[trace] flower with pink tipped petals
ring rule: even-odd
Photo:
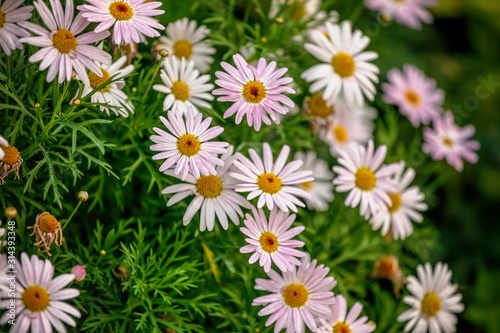
[[[304,246],[304,242],[291,239],[304,230],[304,226],[295,227],[290,229],[295,219],[295,214],[290,215],[288,212],[278,211],[276,208],[271,211],[268,222],[265,214],[262,209],[257,210],[252,206],[253,216],[247,213],[244,222],[245,226],[239,229],[247,236],[246,241],[249,245],[243,246],[240,250],[241,253],[253,253],[248,262],[252,264],[259,260],[259,265],[263,267],[265,272],[270,272],[272,261],[283,272],[292,271],[295,266],[300,266],[300,261],[294,257],[303,257],[306,253],[296,250],[295,248]]]
[[[442,112],[441,106],[444,100],[444,92],[436,87],[436,81],[425,76],[425,74],[416,67],[409,65],[405,65],[402,72],[397,69],[392,69],[387,75],[389,83],[382,83],[382,89],[384,93],[383,98],[386,103],[396,105],[399,107],[401,113],[408,118],[414,127],[418,127],[421,124],[427,125],[432,120],[440,116]]]
[[[292,270],[281,275],[272,269],[266,273],[271,280],[257,279],[255,289],[268,291],[272,293],[255,299],[251,305],[256,306],[262,305],[265,306],[257,315],[264,316],[270,315],[265,325],[269,326],[275,322],[275,327],[274,332],[280,332],[283,328],[287,328],[287,333],[304,333],[306,325],[311,331],[316,332],[318,328],[316,321],[317,318],[328,318],[331,313],[329,306],[335,302],[334,295],[331,291],[337,283],[333,277],[327,277],[330,270],[322,265],[316,266],[316,260],[310,261],[308,254],[302,260],[299,267]]]
[[[433,124],[434,129],[429,128],[425,128],[423,134],[425,142],[422,147],[423,151],[431,155],[432,159],[437,160],[444,159],[460,173],[463,169],[463,160],[473,164],[477,163],[478,159],[476,152],[480,147],[479,142],[474,140],[468,140],[474,135],[475,131],[474,126],[470,125],[461,128],[454,123],[454,118],[451,111],[447,111],[442,119],[435,119]]]
[[[263,153],[264,157],[263,161],[254,149],[248,149],[251,160],[238,153],[238,161],[234,161],[235,171],[229,174],[240,181],[236,188],[236,192],[250,192],[246,199],[251,200],[259,196],[257,207],[262,208],[265,204],[271,211],[276,206],[287,213],[289,209],[297,213],[297,206],[305,207],[305,204],[296,197],[301,197],[307,199],[312,199],[312,195],[297,186],[295,186],[305,182],[313,181],[312,172],[308,170],[296,171],[302,166],[303,162],[299,160],[296,160],[286,164],[290,151],[290,147],[286,145],[283,146],[279,155],[275,162],[270,145],[267,142],[263,144]]]
[[[398,23],[409,27],[416,30],[420,30],[422,27],[422,22],[430,25],[433,21],[433,16],[425,9],[428,7],[432,7],[437,5],[437,0],[413,0],[409,1],[385,0],[365,0],[365,4],[368,9],[381,12],[379,13],[393,19]]]
[[[7,0],[3,2],[0,0],[0,49],[8,56],[16,49],[23,50],[23,45],[18,37],[29,37],[30,33],[25,28],[35,25],[28,21],[32,16],[32,12],[34,7],[30,5],[26,6],[20,7],[25,1],[13,0]]]
[[[0,325],[6,325],[8,321],[12,319],[10,315],[15,314],[16,322],[9,332],[28,332],[31,327],[31,332],[52,332],[52,326],[59,332],[65,332],[64,323],[75,328],[77,324],[72,317],[80,318],[82,314],[74,307],[64,301],[80,296],[80,290],[73,288],[66,288],[76,277],[72,274],[61,274],[54,278],[54,265],[47,259],[43,260],[34,254],[30,257],[23,251],[20,261],[15,260],[15,272],[16,285],[13,298],[10,291],[0,292],[0,307],[5,309],[15,301],[14,313],[6,310],[0,319]]]
[[[213,90],[212,94],[217,95],[224,95],[216,100],[235,103],[224,113],[224,118],[228,118],[236,113],[236,124],[240,124],[246,114],[248,126],[253,125],[256,131],[260,131],[262,121],[267,125],[271,125],[271,120],[278,124],[281,122],[276,112],[283,114],[290,112],[286,106],[293,107],[295,103],[283,93],[289,93],[293,94],[296,92],[292,88],[285,86],[294,80],[289,77],[281,77],[287,72],[288,68],[282,68],[275,71],[277,62],[273,61],[268,64],[264,58],[260,59],[256,69],[253,65],[249,65],[240,54],[235,54],[233,58],[236,68],[225,62],[221,62],[221,65],[226,72],[218,71],[214,74],[219,78],[214,83],[222,88]]]
[[[159,135],[151,135],[151,139],[155,144],[149,148],[153,151],[159,151],[161,152],[153,156],[153,160],[166,159],[166,161],[161,165],[159,170],[163,172],[175,165],[174,174],[179,174],[182,181],[185,180],[189,171],[196,178],[200,178],[200,173],[206,176],[218,174],[213,165],[224,166],[223,161],[215,155],[227,153],[225,147],[230,145],[226,142],[207,142],[220,135],[224,130],[221,126],[216,126],[209,129],[212,118],[208,117],[202,121],[202,114],[200,113],[195,116],[192,107],[188,107],[184,121],[183,114],[178,110],[174,111],[168,111],[168,120],[164,117],[160,115],[160,119],[170,133],[156,127],[152,129]]]
[[[156,9],[163,4],[158,1],[153,1],[147,2],[144,0],[87,0],[88,4],[78,6],[78,10],[80,10],[83,17],[90,22],[100,22],[94,31],[99,33],[107,30],[113,25],[113,40],[116,45],[133,42],[140,43],[145,39],[140,34],[150,37],[159,37],[160,33],[154,29],[162,30],[166,28],[151,17],[164,14],[165,10]]]
[[[76,265],[72,268],[71,273],[75,276],[74,281],[74,282],[79,283],[83,281],[85,279],[86,275],[86,266]]]
[[[370,139],[367,148],[354,142],[350,144],[346,150],[341,152],[338,161],[341,166],[336,166],[332,169],[338,176],[332,181],[336,186],[335,190],[338,192],[349,192],[345,202],[345,206],[356,207],[360,204],[360,214],[367,219],[374,214],[380,209],[387,210],[387,206],[391,204],[391,200],[387,193],[395,193],[396,189],[395,184],[391,177],[396,171],[397,165],[393,164],[387,166],[383,165],[387,150],[385,145],[379,146],[374,152],[374,143]]]
[[[109,32],[105,31],[98,33],[90,32],[79,35],[90,23],[79,14],[74,19],[74,9],[73,0],[67,0],[64,12],[60,0],[51,0],[52,13],[44,2],[37,0],[34,5],[48,30],[40,26],[27,27],[38,36],[34,37],[23,38],[22,41],[34,46],[42,48],[30,57],[29,61],[33,63],[41,62],[38,70],[42,71],[48,68],[47,82],[52,82],[59,73],[59,83],[72,81],[73,69],[86,85],[90,85],[86,67],[100,78],[104,75],[94,60],[109,65],[112,57],[107,53],[89,44],[103,40],[109,36]]]
[[[331,313],[330,317],[326,320],[322,318],[319,319],[322,326],[319,328],[318,333],[344,332],[357,333],[368,333],[373,332],[375,328],[371,325],[367,324],[368,317],[364,316],[358,319],[363,307],[359,302],[356,302],[347,314],[347,303],[346,298],[342,295],[338,295],[334,297],[335,299],[335,304],[330,305]]]

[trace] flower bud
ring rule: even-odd
[[[75,99],[73,102],[73,104],[78,106],[79,104],[80,106],[81,102],[79,99]]]
[[[71,271],[71,274],[75,275],[75,277],[74,282],[79,283],[83,281],[85,279],[86,275],[86,269],[85,271],[86,266],[83,266],[77,265],[73,267]]]
[[[84,191],[80,191],[77,196],[79,200],[83,202],[87,201],[89,197],[88,192]]]
[[[165,49],[160,49],[158,53],[159,53],[160,56],[164,58],[168,56],[169,55],[169,51]]]
[[[10,207],[6,207],[6,209],[4,211],[5,216],[9,219],[12,219],[16,217],[17,215],[17,211],[15,207],[9,206]]]

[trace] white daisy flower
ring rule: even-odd
[[[365,316],[358,318],[361,313],[363,306],[357,301],[347,313],[347,303],[346,298],[342,295],[337,295],[335,298],[335,304],[330,305],[331,313],[330,317],[327,319],[319,318],[319,322],[323,325],[319,328],[318,333],[368,333],[373,332],[375,328],[371,325],[367,323],[369,317]]]
[[[298,152],[294,155],[295,160],[299,160],[303,161],[303,165],[298,170],[311,170],[314,176],[314,180],[309,182],[301,183],[300,187],[312,195],[312,199],[305,199],[308,209],[314,209],[318,211],[325,211],[328,207],[328,203],[334,200],[332,178],[333,180],[333,175],[330,171],[326,162],[318,158],[315,152],[310,151],[306,153]]]
[[[2,160],[5,154],[4,150],[1,147],[3,146],[7,147],[9,146],[9,142],[2,136],[0,135],[0,161]]]
[[[134,65],[129,65],[123,68],[122,67],[127,61],[127,56],[123,56],[115,62],[109,65],[106,65],[96,62],[102,73],[102,78],[91,72],[88,75],[90,85],[86,83],[82,93],[83,98],[105,83],[112,77],[114,81],[95,92],[91,97],[91,102],[107,104],[108,106],[100,105],[100,110],[107,113],[108,117],[110,114],[110,109],[117,116],[129,117],[129,113],[134,113],[134,107],[130,101],[127,101],[128,97],[122,90],[125,85],[124,77],[132,73],[134,69]],[[70,103],[71,105],[76,98],[79,96],[79,89]],[[78,75],[76,78],[81,81],[81,79]]]
[[[305,21],[312,17],[318,10],[321,5],[322,0],[272,0],[269,15],[270,18],[275,18],[280,12],[281,7],[290,14],[291,19],[294,21]]]
[[[212,106],[206,101],[211,101],[215,98],[209,92],[214,88],[214,84],[208,83],[210,80],[210,75],[200,75],[199,71],[193,67],[195,66],[193,61],[186,61],[183,57],[181,62],[174,57],[167,57],[163,62],[164,69],[160,72],[163,85],[158,84],[153,86],[154,90],[167,94],[164,101],[163,106],[164,111],[171,109],[178,110],[182,113],[186,112],[188,107],[192,107],[195,113],[199,112],[197,107],[208,108]]]
[[[419,223],[423,220],[422,215],[418,212],[427,210],[427,205],[423,203],[424,195],[417,186],[408,187],[415,177],[415,172],[412,168],[408,168],[404,173],[405,166],[405,162],[400,162],[395,176],[396,194],[387,193],[391,200],[391,204],[387,206],[387,210],[380,210],[369,220],[374,230],[381,228],[381,234],[385,236],[392,230],[393,239],[404,239],[413,232],[412,221]]]
[[[391,177],[395,172],[396,165],[382,165],[386,155],[387,149],[385,145],[379,146],[374,153],[374,143],[370,139],[367,148],[356,143],[351,143],[345,151],[341,152],[338,161],[341,166],[336,166],[332,169],[338,176],[332,181],[336,186],[335,190],[338,192],[349,192],[345,202],[345,206],[356,207],[360,204],[360,214],[367,219],[381,209],[387,210],[387,206],[391,205],[391,200],[387,193],[396,193],[395,185]]]
[[[222,166],[216,166],[216,174],[207,176],[201,175],[197,178],[188,173],[184,183],[172,185],[166,188],[161,192],[164,194],[170,194],[175,193],[166,204],[169,207],[187,197],[193,195],[195,196],[187,208],[183,218],[183,224],[188,225],[194,216],[201,208],[200,223],[200,231],[206,231],[204,230],[212,231],[214,227],[215,217],[216,215],[224,230],[228,230],[228,216],[235,225],[239,225],[239,216],[243,218],[243,212],[239,206],[249,209],[252,207],[248,201],[234,190],[236,186],[237,181],[229,176],[229,171],[233,164],[235,157],[233,154],[234,146],[229,146],[226,153],[221,156],[221,161],[225,164]],[[165,174],[177,177],[172,170],[166,170]]]
[[[6,308],[11,304],[11,300],[15,298],[15,311],[16,321],[15,326],[12,326],[10,332],[28,332],[30,328],[34,332],[52,332],[52,326],[59,332],[67,332],[63,323],[76,328],[76,322],[71,316],[80,318],[81,314],[76,308],[64,302],[64,301],[80,296],[79,289],[69,288],[64,288],[74,280],[75,276],[72,274],[62,274],[53,279],[54,273],[54,267],[48,259],[42,260],[35,255],[31,255],[31,260],[24,251],[21,255],[21,262],[16,261],[16,288],[14,298],[7,298],[8,291],[0,292],[0,308]],[[0,325],[5,325],[10,318],[10,311],[6,311],[0,319]]]
[[[314,44],[306,43],[305,49],[323,63],[314,66],[304,72],[301,77],[308,82],[314,82],[309,89],[311,93],[322,91],[325,99],[336,99],[339,95],[350,105],[356,104],[360,106],[364,104],[363,94],[370,100],[374,99],[376,90],[374,84],[378,82],[378,67],[369,62],[378,58],[377,52],[363,52],[371,40],[358,30],[352,32],[351,22],[345,21],[336,26],[326,21],[326,28],[328,32],[328,38],[319,30],[312,32],[309,37]]]
[[[263,144],[264,162],[254,149],[249,149],[250,160],[241,154],[237,154],[239,160],[233,162],[238,172],[231,172],[230,175],[240,181],[236,188],[236,192],[250,192],[246,199],[251,200],[259,196],[257,207],[262,208],[265,204],[271,211],[276,206],[287,213],[290,207],[291,211],[297,212],[297,205],[303,208],[305,204],[296,198],[297,196],[307,199],[312,199],[312,195],[295,185],[313,181],[312,171],[298,171],[304,162],[296,160],[286,164],[287,159],[290,152],[290,147],[286,145],[283,146],[279,155],[274,163],[273,154],[270,146],[267,142]]]
[[[374,120],[377,115],[376,109],[368,106],[354,106],[350,107],[340,100],[334,104],[335,113],[327,119],[327,124],[320,133],[320,137],[329,145],[332,156],[337,157],[341,151],[345,151],[350,143],[356,142],[364,146],[373,136],[372,134],[375,127]]]
[[[0,51],[3,51],[7,56],[11,56],[11,52],[17,49],[21,50],[23,49],[23,45],[19,38],[22,37],[29,37],[30,33],[25,28],[34,26],[35,25],[28,21],[32,16],[32,12],[34,7],[30,5],[20,7],[26,1],[22,0],[5,0],[4,2],[0,1]]]
[[[208,71],[214,60],[212,56],[216,51],[205,38],[211,32],[206,26],[202,25],[197,28],[197,21],[191,21],[187,18],[183,18],[169,24],[166,28],[166,36],[161,36],[154,46],[156,50],[166,49],[179,60],[183,58],[193,61],[197,69],[204,73]],[[157,61],[162,58],[157,54]]]
[[[155,144],[149,148],[153,151],[161,152],[153,156],[153,160],[167,159],[160,167],[158,171],[163,172],[175,165],[174,174],[179,175],[181,180],[185,180],[189,171],[195,178],[199,178],[201,174],[208,176],[217,174],[215,165],[223,166],[224,162],[216,156],[219,154],[224,154],[228,151],[224,148],[230,145],[226,142],[222,142],[208,141],[220,135],[225,130],[221,126],[209,127],[213,118],[209,117],[202,121],[202,113],[195,116],[193,110],[190,106],[185,115],[185,121],[182,113],[176,110],[175,112],[169,111],[167,115],[168,119],[160,115],[160,119],[170,134],[159,128],[152,128],[159,135],[152,135],[150,138]]]
[[[417,266],[417,270],[418,278],[413,276],[408,276],[408,281],[407,288],[412,295],[403,297],[403,301],[412,307],[397,317],[397,320],[401,322],[409,320],[404,329],[405,332],[424,333],[428,331],[433,333],[448,332],[455,332],[457,320],[455,313],[459,313],[463,311],[464,307],[461,301],[462,295],[456,292],[458,286],[450,283],[452,273],[448,268],[447,264],[443,264],[439,262],[435,267],[434,273],[429,263]]]

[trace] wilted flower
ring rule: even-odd
[[[33,232],[30,236],[36,235],[36,240],[34,245],[39,247],[37,248],[41,253],[46,252],[50,257],[51,255],[49,251],[52,243],[55,242],[56,246],[61,246],[63,241],[62,228],[61,224],[57,220],[54,216],[47,212],[42,213],[37,215],[35,225],[27,227],[29,229],[34,229]]]
[[[8,176],[10,173],[15,172],[14,180],[19,178],[19,170],[23,162],[21,155],[17,148],[10,145],[0,145],[0,150],[2,151],[3,155],[0,161],[0,185],[5,184],[4,178]]]

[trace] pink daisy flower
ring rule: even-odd
[[[344,332],[355,333],[369,333],[374,331],[375,327],[366,323],[369,317],[365,316],[358,319],[363,307],[358,301],[352,307],[347,314],[347,303],[346,298],[342,295],[338,295],[333,298],[335,298],[335,304],[330,305],[331,313],[330,317],[326,320],[322,318],[319,319],[322,326],[319,329],[318,333]]]
[[[149,148],[153,151],[159,151],[162,152],[153,156],[153,160],[166,159],[159,169],[162,172],[176,165],[174,172],[175,175],[180,175],[181,180],[185,180],[189,171],[196,178],[200,178],[200,173],[206,176],[218,174],[213,165],[223,166],[224,162],[219,158],[215,154],[224,154],[227,150],[224,148],[230,145],[225,142],[206,142],[220,135],[224,130],[221,126],[216,126],[209,129],[212,118],[208,117],[202,121],[202,114],[200,113],[195,116],[192,107],[188,107],[186,114],[186,121],[184,121],[182,113],[178,110],[174,112],[168,110],[168,120],[164,117],[160,115],[160,119],[170,133],[156,127],[152,129],[159,135],[151,135],[151,140],[156,143]]]
[[[468,140],[474,135],[475,131],[474,126],[470,125],[461,128],[454,123],[454,118],[451,111],[447,111],[442,119],[435,119],[433,124],[434,129],[429,128],[425,128],[423,135],[425,141],[422,148],[424,152],[429,153],[434,160],[440,160],[446,157],[446,161],[460,173],[463,169],[463,160],[473,164],[477,163],[478,159],[476,152],[480,147],[479,142],[474,140]]]
[[[432,24],[433,20],[433,16],[425,9],[428,7],[437,6],[437,0],[408,0],[404,1],[392,0],[365,0],[365,4],[368,9],[381,12],[382,15],[388,16],[389,19],[393,19],[398,23],[409,27],[418,30],[422,28],[422,23]]]
[[[266,141],[263,145],[264,162],[258,155],[254,149],[249,149],[250,160],[241,154],[238,154],[238,161],[233,162],[236,168],[235,172],[230,173],[230,176],[235,178],[240,181],[236,188],[236,192],[250,192],[246,199],[251,200],[259,196],[257,207],[262,208],[265,204],[270,211],[276,206],[287,213],[289,209],[297,213],[297,205],[301,207],[305,207],[304,203],[295,197],[301,197],[307,199],[312,199],[311,194],[295,185],[313,181],[312,172],[307,170],[301,171],[297,171],[304,162],[297,160],[286,164],[290,151],[290,147],[286,145],[283,146],[279,155],[275,162],[270,145]]]
[[[140,43],[145,40],[141,34],[150,37],[159,37],[160,33],[154,29],[162,30],[166,28],[151,17],[165,14],[164,10],[155,9],[163,4],[158,1],[153,1],[147,2],[144,0],[87,0],[88,4],[78,6],[78,10],[80,10],[82,15],[90,22],[99,22],[99,25],[95,28],[95,32],[101,32],[106,31],[113,25],[113,40],[116,45],[133,42]]]
[[[386,210],[379,210],[369,221],[374,230],[381,228],[381,234],[385,236],[391,231],[394,239],[403,239],[412,234],[413,230],[412,222],[421,223],[423,218],[420,212],[427,210],[427,205],[423,202],[424,195],[417,186],[413,186],[409,187],[415,176],[415,172],[412,168],[408,168],[405,172],[405,162],[399,162],[394,179],[396,186],[396,191],[394,194],[388,193],[391,203]]]
[[[52,332],[52,326],[59,332],[67,332],[63,323],[76,328],[76,322],[71,316],[80,318],[81,314],[75,307],[64,302],[64,301],[80,296],[79,290],[72,288],[64,288],[75,279],[75,275],[71,274],[62,274],[54,278],[54,267],[48,259],[42,260],[35,255],[31,255],[31,260],[24,251],[21,255],[21,262],[16,260],[15,267],[17,271],[16,276],[16,286],[15,295],[13,298],[9,296],[7,291],[0,292],[0,308],[7,308],[11,303],[11,299],[15,300],[15,310],[16,322],[9,332],[27,332],[31,329],[32,332]],[[10,311],[6,311],[0,319],[0,325],[4,325],[11,319],[10,315]]]
[[[281,122],[276,112],[283,114],[290,112],[286,106],[293,107],[295,103],[283,93],[289,93],[293,94],[296,92],[292,88],[285,86],[294,80],[289,77],[281,77],[287,72],[288,68],[282,68],[275,71],[277,62],[273,61],[268,64],[264,58],[260,59],[256,69],[253,65],[249,65],[240,54],[235,54],[233,58],[236,68],[225,62],[221,62],[221,65],[227,73],[219,71],[215,73],[218,79],[214,82],[222,88],[213,90],[213,95],[224,95],[216,100],[220,101],[229,102],[235,102],[224,114],[225,119],[236,113],[236,124],[240,123],[246,114],[248,126],[253,125],[256,131],[260,131],[262,121],[267,125],[271,125],[271,120],[278,124]]]
[[[269,224],[263,209],[256,210],[252,205],[253,216],[247,213],[244,222],[245,226],[239,230],[249,237],[245,241],[250,244],[243,246],[240,250],[241,253],[253,253],[248,262],[252,264],[259,260],[259,265],[263,267],[265,272],[270,272],[272,261],[282,272],[293,271],[295,266],[300,266],[300,261],[294,257],[302,257],[306,254],[294,248],[305,246],[304,242],[291,239],[304,230],[304,226],[295,227],[290,229],[297,215],[273,209],[270,213]]]
[[[384,93],[383,98],[386,103],[396,105],[399,107],[401,113],[408,118],[414,127],[418,127],[421,124],[428,125],[432,119],[439,117],[442,112],[441,106],[444,101],[444,92],[436,87],[436,81],[425,76],[425,74],[417,68],[411,65],[405,65],[402,72],[397,69],[390,70],[387,76],[390,83],[382,83],[382,89]]]
[[[16,49],[23,50],[23,45],[18,37],[29,37],[30,33],[25,28],[35,26],[35,25],[27,21],[32,17],[33,6],[32,5],[20,7],[25,1],[13,0],[6,0],[4,1],[0,0],[0,49],[8,56]]]
[[[315,318],[329,318],[331,311],[329,306],[335,302],[334,295],[331,291],[335,286],[336,282],[333,277],[326,277],[330,270],[322,265],[316,266],[316,260],[311,261],[307,255],[302,260],[301,265],[289,272],[286,272],[280,275],[275,271],[271,269],[267,274],[271,280],[257,279],[255,289],[269,291],[271,294],[254,299],[252,305],[257,306],[261,305],[265,306],[257,315],[264,316],[270,315],[266,323],[266,327],[276,322],[274,332],[278,332],[287,327],[287,333],[304,333],[306,324],[311,331],[316,332],[318,328]]]
[[[188,206],[183,217],[183,224],[188,225],[196,214],[201,208],[200,221],[200,231],[213,231],[216,216],[224,230],[229,228],[228,217],[232,220],[235,225],[239,225],[239,216],[243,217],[243,212],[241,207],[250,209],[251,205],[246,199],[234,191],[237,181],[229,176],[229,171],[233,164],[235,157],[233,154],[234,146],[229,146],[226,153],[221,156],[221,161],[225,164],[222,166],[216,166],[216,175],[201,176],[197,178],[188,173],[185,183],[176,184],[169,186],[162,191],[162,194],[174,194],[167,203],[168,208],[169,207],[189,196],[195,196]],[[167,170],[164,174],[175,176],[172,170]]]
[[[47,76],[47,82],[52,82],[58,73],[59,77],[58,82],[61,84],[64,80],[71,81],[74,70],[86,85],[90,85],[89,79],[86,70],[88,68],[99,77],[104,76],[99,67],[94,61],[109,64],[111,60],[111,56],[107,53],[89,44],[97,42],[109,36],[109,31],[104,31],[99,33],[89,32],[78,36],[90,23],[83,18],[80,13],[74,20],[74,11],[73,0],[66,0],[66,7],[64,13],[60,0],[55,0],[51,1],[52,13],[49,9],[42,1],[38,0],[33,3],[42,20],[49,30],[37,25],[29,28],[39,37],[33,37],[23,38],[22,41],[35,46],[43,48],[30,57],[29,61],[33,63],[41,62],[39,69],[42,71],[49,68]]]
[[[8,263],[7,256],[4,252],[4,254],[0,254],[0,292],[9,290],[9,284],[10,286],[9,278],[7,272],[9,268]],[[2,229],[4,232],[5,233],[5,229]]]
[[[371,139],[368,144],[367,148],[355,142],[351,143],[345,151],[341,151],[338,161],[341,166],[334,166],[333,171],[339,175],[333,181],[337,192],[349,192],[345,202],[345,206],[356,207],[360,204],[360,214],[367,219],[374,214],[380,209],[387,210],[387,206],[391,206],[391,199],[387,193],[395,193],[396,190],[394,181],[391,178],[396,171],[397,165],[393,164],[386,166],[382,164],[386,156],[387,148],[385,145],[379,146],[374,153],[374,144]]]

